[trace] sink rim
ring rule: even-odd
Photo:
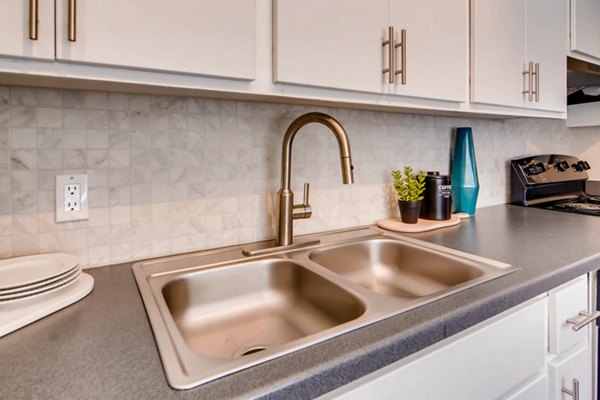
[[[307,235],[306,238],[319,238],[321,242],[313,246],[257,256],[244,256],[240,245],[136,262],[132,268],[154,335],[168,382],[174,389],[189,389],[230,374],[294,352],[397,315],[522,269],[508,264],[383,230],[373,226],[368,226]],[[321,332],[301,338],[278,350],[257,352],[237,359],[223,360],[217,365],[206,362],[206,357],[200,356],[187,347],[183,339],[172,332],[178,332],[162,295],[162,289],[165,283],[187,273],[258,262],[266,259],[281,259],[297,263],[329,281],[365,304],[366,311],[357,318]],[[486,265],[486,271],[482,276],[431,294],[408,301],[373,292],[314,262],[308,257],[312,252],[380,238],[408,243]]]

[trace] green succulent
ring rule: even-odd
[[[423,199],[423,193],[425,189],[425,179],[426,173],[420,170],[416,177],[413,175],[413,169],[409,166],[404,166],[404,177],[399,170],[393,170],[391,174],[394,180],[394,187],[397,193],[398,200],[403,201],[418,201]]]

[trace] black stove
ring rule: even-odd
[[[528,206],[573,213],[600,216],[600,197],[590,195],[585,192],[585,183],[589,178],[587,172],[590,168],[589,163],[574,156],[553,154],[527,157],[511,160],[511,203],[524,206]]]

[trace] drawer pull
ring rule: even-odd
[[[528,89],[522,91],[522,94],[526,94],[528,95],[528,99],[530,102],[533,101],[533,73],[534,75],[533,66],[533,62],[529,62],[528,67],[528,69],[522,72],[522,75],[527,76],[528,84]]]
[[[407,44],[406,37],[406,30],[401,28],[401,39],[400,43],[395,43],[394,48],[401,47],[401,68],[394,72],[395,75],[401,75],[401,84],[404,85],[406,84],[406,48]],[[396,64],[396,62],[393,63]]]
[[[394,29],[391,25],[388,28],[388,39],[382,42],[382,47],[388,46],[388,64],[389,64],[388,68],[383,69],[382,72],[384,74],[388,73],[388,82],[393,85],[395,76],[394,71],[394,49],[395,51],[394,43]]]
[[[567,319],[567,323],[572,325],[572,327],[571,327],[574,331],[578,331],[591,322],[595,320],[599,317],[600,317],[600,311],[594,311],[596,312],[590,314],[586,312],[580,311],[578,316],[582,316],[586,318],[580,320],[574,319],[576,318],[571,318]]]
[[[38,40],[38,0],[29,0],[29,39],[34,40]]]
[[[579,382],[576,378],[571,381],[573,382],[573,386],[572,390],[565,388],[566,387],[561,387],[561,392],[562,392],[573,397],[573,400],[579,400]]]
[[[538,102],[539,102],[539,93],[540,89],[539,86],[540,76],[539,67],[539,63],[535,63],[535,68],[533,74],[534,76],[535,74],[535,92],[534,90],[535,97],[535,101]]]
[[[76,0],[68,0],[68,41],[75,42],[76,40]]]

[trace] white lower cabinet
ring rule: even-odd
[[[584,275],[523,304],[509,310],[432,346],[322,396],[321,399],[370,400],[374,399],[449,400],[484,400],[488,399],[533,400],[592,400],[594,391],[593,345],[590,324],[575,332],[567,319],[578,321],[583,319],[579,312],[588,312],[589,291],[588,276]],[[578,398],[567,392],[574,390],[574,385],[578,385]]]
[[[591,400],[593,391],[592,372],[592,360],[590,348],[586,342],[582,345],[574,348],[549,362],[548,373],[550,386],[549,395],[549,400]],[[563,388],[571,392],[575,391],[577,385],[578,397],[561,391]]]
[[[563,285],[549,292],[549,358],[548,367],[549,389],[549,400],[592,400],[594,389],[593,375],[594,371],[592,354],[594,347],[591,342],[591,328],[594,324],[593,322],[575,332],[573,325],[566,320],[580,321],[585,318],[580,314],[589,312],[588,307],[588,283],[587,276],[582,276]],[[564,392],[563,388],[570,392]]]
[[[588,335],[589,327],[585,327],[577,331],[572,329],[572,325],[567,322],[568,319],[580,320],[584,318],[579,314],[587,312],[588,308],[588,298],[587,277],[585,276],[571,281],[549,292],[549,352],[555,354],[560,354],[579,343],[587,341],[589,334]]]
[[[547,310],[547,298],[542,298],[529,302],[444,341],[395,363],[323,396],[323,399],[394,399],[429,400],[433,399],[456,400],[475,399],[480,400],[501,398],[507,396],[529,378],[538,374],[544,367],[546,360]]]
[[[506,397],[506,400],[531,400],[548,399],[548,378],[544,370],[544,373],[532,379],[524,385],[516,390],[511,394]]]

